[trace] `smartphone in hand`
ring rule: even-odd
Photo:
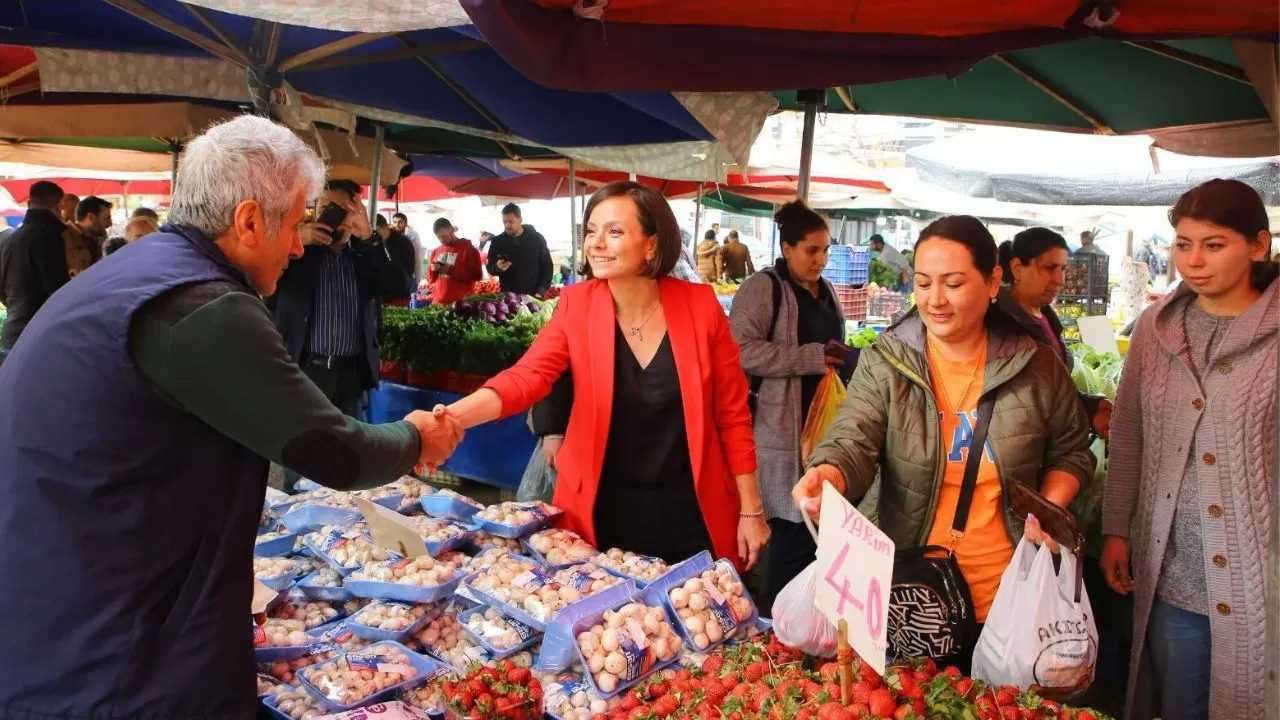
[[[336,236],[339,227],[345,220],[348,213],[347,209],[334,203],[330,203],[323,208],[317,219],[317,223],[324,225],[332,230],[331,235]]]

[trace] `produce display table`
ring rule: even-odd
[[[464,439],[450,459],[443,467],[458,476],[486,484],[513,490],[517,488],[537,442],[526,423],[524,413],[506,419],[484,424],[468,430]],[[458,394],[435,390],[423,389],[382,381],[378,388],[369,392],[369,414],[371,423],[397,422],[416,409],[429,411],[437,404],[449,404],[461,398]]]

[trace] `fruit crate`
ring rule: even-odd
[[[1058,299],[1064,302],[1084,301],[1088,302],[1101,300],[1104,306],[1110,295],[1109,270],[1109,257],[1101,255],[1077,253],[1070,258],[1064,270],[1064,283]]]
[[[865,321],[868,315],[868,289],[864,286],[859,287],[836,285],[835,290],[844,314],[846,321]]]
[[[862,246],[857,247],[841,245],[832,245],[830,249],[828,262],[823,271],[823,276],[835,285],[854,286],[867,284],[869,277],[869,265],[870,259],[869,248]]]
[[[869,316],[881,318],[891,318],[900,313],[906,308],[906,295],[900,292],[888,291],[883,291],[879,294],[869,298]]]

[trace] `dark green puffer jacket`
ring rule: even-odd
[[[847,480],[847,499],[872,513],[879,527],[902,549],[923,546],[933,524],[944,468],[938,408],[929,380],[923,321],[914,313],[881,335],[872,347],[864,350],[848,387],[847,399],[824,439],[809,458],[809,467],[827,463],[839,468]],[[1089,448],[1089,423],[1070,377],[1055,352],[1022,333],[991,331],[982,394],[997,393],[988,437],[1003,488],[1016,481],[1037,489],[1047,470],[1062,470],[1078,478],[1083,489],[1093,478],[1096,460]],[[1011,540],[1016,542],[1022,532],[1023,518],[1013,517],[1006,502],[1004,515]],[[879,469],[878,498],[868,495]]]

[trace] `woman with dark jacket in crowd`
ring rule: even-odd
[[[1074,359],[1062,338],[1063,326],[1052,306],[1064,283],[1064,274],[1069,258],[1069,246],[1061,235],[1047,228],[1035,227],[1020,231],[1013,240],[1002,243],[998,251],[1005,285],[1001,290],[997,304],[1000,310],[1015,320],[1037,341],[1053,349],[1069,371],[1074,370]],[[1111,401],[1102,396],[1082,394],[1081,398],[1093,430],[1099,437],[1108,438],[1112,405]]]
[[[834,288],[823,276],[831,244],[827,221],[799,200],[784,205],[775,216],[781,239],[782,256],[773,266],[747,279],[735,295],[729,321],[741,353],[743,368],[750,377],[757,396],[754,421],[760,491],[772,533],[762,596],[756,599],[767,616],[777,593],[812,561],[817,548],[789,494],[804,465],[800,447],[801,432],[821,379],[829,368],[837,367],[845,360],[840,352],[827,350],[827,341],[844,341],[844,316]]]
[[[1007,488],[1017,483],[1033,488],[1052,503],[1064,508],[1093,478],[1096,461],[1088,447],[1089,427],[1068,373],[1056,352],[1032,339],[995,307],[1001,276],[994,239],[982,222],[968,215],[939,218],[923,230],[916,245],[914,272],[916,307],[861,354],[838,417],[808,461],[808,471],[792,491],[795,504],[817,517],[825,481],[854,504],[861,503],[879,472],[878,525],[901,550],[931,545],[950,547],[971,593],[977,622],[984,623],[1002,576],[1024,531],[1024,518],[1014,516]],[[968,456],[979,403],[990,396],[994,403],[964,533],[957,537],[952,530]],[[1039,537],[1038,528],[1027,527],[1033,540]],[[974,648],[966,646],[959,655],[968,658]]]

